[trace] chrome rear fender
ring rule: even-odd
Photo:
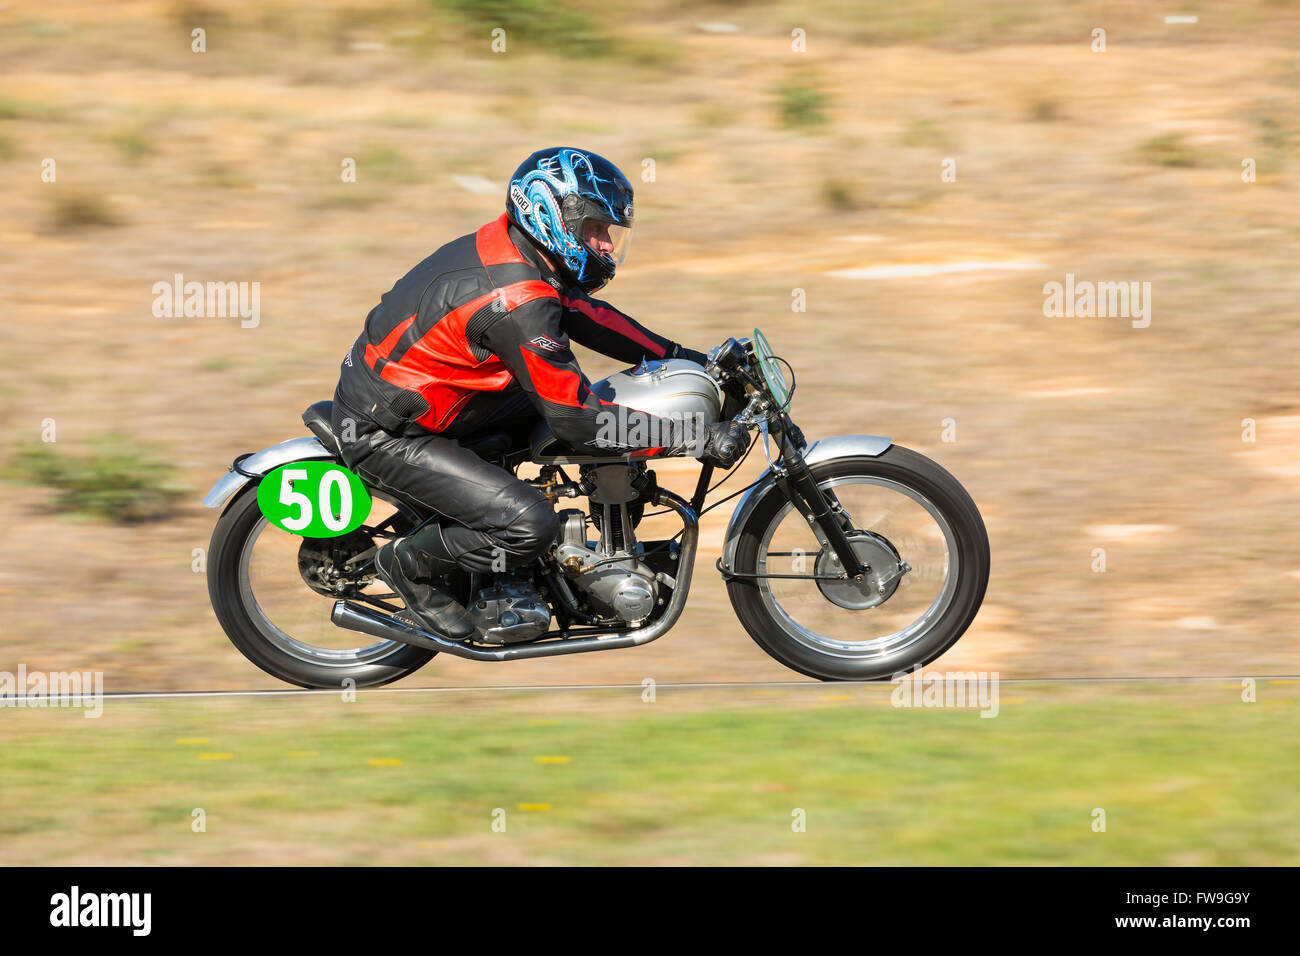
[[[303,436],[276,444],[237,461],[240,470],[260,476],[288,463],[305,460],[337,459],[315,436]],[[252,478],[248,475],[236,470],[233,464],[229,471],[217,481],[202,500],[207,508],[219,508]]]

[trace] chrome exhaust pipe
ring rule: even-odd
[[[688,502],[670,491],[660,489],[654,503],[675,510],[683,520],[684,528],[672,596],[661,617],[649,626],[621,631],[583,632],[581,636],[567,637],[563,631],[559,636],[534,643],[489,648],[451,639],[406,623],[355,602],[336,601],[330,619],[337,626],[390,640],[473,660],[498,661],[539,658],[643,645],[655,640],[674,626],[684,609],[690,585],[698,540],[698,520]]]

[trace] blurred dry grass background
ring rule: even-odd
[[[1185,2],[1197,25],[1171,25],[1144,3],[662,3],[530,2],[61,3],[17,1],[0,8],[0,301],[6,333],[0,392],[0,453],[7,468],[0,510],[0,669],[104,669],[108,689],[273,686],[225,641],[190,562],[216,520],[198,501],[234,456],[300,433],[299,410],[332,393],[339,360],[381,292],[432,249],[498,215],[502,197],[464,188],[479,176],[499,186],[522,157],[539,146],[571,141],[609,156],[634,178],[653,159],[655,181],[638,184],[638,225],[631,257],[607,296],[652,327],[701,349],[760,325],[800,374],[796,414],[808,435],[876,432],[935,457],[967,485],[990,527],[995,570],[981,618],[939,666],[1000,670],[1005,676],[1300,672],[1297,617],[1300,432],[1297,144],[1300,140],[1300,13],[1288,2]],[[638,652],[486,667],[440,658],[409,684],[784,679],[737,625],[712,570],[727,506],[706,526],[695,601],[674,633]],[[60,491],[23,482],[45,418],[57,422],[55,454],[118,487],[129,466],[95,441],[176,463],[156,484],[185,491],[170,519],[125,525],[50,510]],[[1042,285],[1069,272],[1084,280],[1152,282],[1152,326],[1134,330],[1126,319],[1044,319]],[[151,286],[180,272],[188,279],[261,282],[262,320],[154,318]],[[1046,268],[864,281],[829,275],[844,268],[971,262],[1041,262]],[[689,491],[692,469],[677,462],[660,468],[662,482]],[[589,375],[606,375],[616,364],[584,352]],[[340,181],[343,158],[357,159],[358,182]],[[205,28],[207,53],[190,52],[192,28]],[[1241,182],[1242,158],[1257,160],[1258,181]],[[940,182],[943,158],[956,159],[957,182]],[[491,29],[506,29],[506,53],[491,52]],[[57,182],[41,182],[43,158],[57,160]],[[1096,27],[1107,30],[1106,53],[1089,50]],[[1091,571],[1096,547],[1107,549],[1107,573]],[[791,51],[793,29],[806,30],[807,52]],[[807,312],[791,312],[793,289],[806,291]],[[1258,441],[1241,441],[1244,418],[1256,420]],[[940,440],[944,419],[955,421],[956,442]]]

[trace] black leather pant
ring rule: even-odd
[[[454,438],[432,434],[401,436],[391,434],[363,416],[339,403],[336,396],[332,423],[347,465],[367,482],[426,513],[435,512],[441,516],[442,537],[450,557],[467,570],[482,572],[509,570],[534,560],[554,541],[559,521],[552,504],[539,490],[461,446]],[[473,417],[478,432],[510,425],[508,430],[520,435],[537,419],[537,413],[515,396],[502,396],[505,400]],[[345,428],[348,418],[354,423],[350,432]]]

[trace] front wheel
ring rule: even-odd
[[[990,558],[986,529],[973,501],[958,481],[938,464],[904,447],[892,446],[881,455],[840,458],[812,465],[810,471],[828,501],[837,501],[854,529],[847,535],[859,559],[872,569],[859,582],[837,581],[838,560],[800,511],[776,489],[768,493],[741,529],[728,591],[737,616],[752,638],[770,655],[795,671],[824,680],[881,680],[936,659],[958,640],[975,617],[987,586]]]

